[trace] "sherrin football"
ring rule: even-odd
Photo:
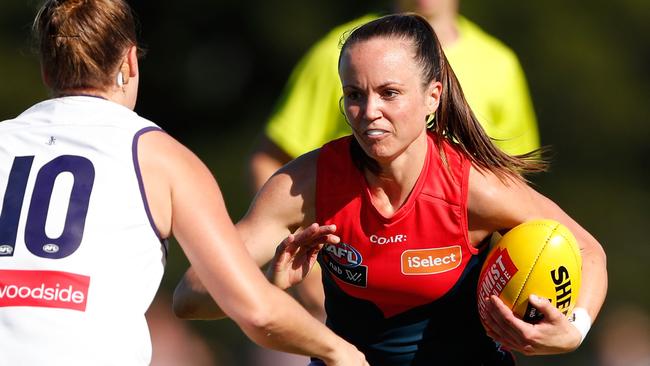
[[[536,323],[544,316],[527,302],[531,293],[547,299],[557,308],[566,315],[571,315],[580,289],[582,261],[578,245],[575,238],[568,228],[556,221],[547,219],[540,219],[523,223],[513,228],[500,238],[488,254],[480,273],[477,292],[479,314],[483,323],[486,316],[486,299],[491,295],[497,295],[505,304],[511,308],[516,316],[530,323]]]

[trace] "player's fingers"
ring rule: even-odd
[[[487,315],[487,323],[496,337],[492,337],[501,342],[505,342],[519,350],[524,345],[519,342],[522,338],[521,333],[517,325],[520,320],[516,318],[510,309],[496,296],[491,296],[488,302]]]
[[[340,242],[340,237],[336,235],[332,234],[325,234],[325,235],[314,237],[309,240],[303,240],[299,245],[301,248],[301,250],[309,252],[313,249],[317,247],[319,251],[325,244],[336,244]]]
[[[322,225],[324,226],[320,226],[312,233],[311,238],[311,240],[316,241],[320,241],[327,240],[327,239],[330,235],[334,235],[335,236],[334,234],[336,230],[336,226],[334,225]]]
[[[308,228],[309,229],[307,232],[313,235],[315,235],[319,236],[328,234],[333,233],[336,231],[336,225],[332,224],[328,225],[320,225],[316,223],[312,223]]]
[[[323,248],[324,244],[320,244],[320,245],[315,246],[310,250],[309,255],[309,259],[310,265],[314,265],[313,264],[317,259],[317,255],[319,251]]]
[[[490,299],[490,304],[496,309],[503,319],[509,328],[516,329],[517,333],[521,333],[524,328],[532,326],[531,325],[516,317],[511,309],[503,303],[503,302],[499,297],[492,295]]]
[[[324,237],[333,234],[336,230],[336,225],[318,225],[317,223],[313,223],[304,229],[299,231],[300,232],[295,233],[295,245],[300,246],[310,245],[315,241],[322,241]]]
[[[283,253],[291,256],[295,256],[299,248],[296,244],[294,234],[289,234],[276,248],[275,253],[276,257],[282,255]]]
[[[325,243],[312,243],[309,245],[300,247],[296,252],[294,256],[294,260],[300,264],[310,264],[314,262],[318,252],[321,250]]]
[[[516,338],[507,327],[502,324],[492,315],[488,315],[489,319],[485,320],[490,322],[490,326],[486,329],[486,333],[493,339],[499,342],[510,342],[511,340]]]
[[[486,302],[486,314],[484,322],[486,326],[486,330],[491,337],[496,340],[501,341],[508,337],[508,333],[504,326],[503,322],[499,318],[500,316],[498,312],[490,302],[489,298]]]
[[[324,241],[321,243],[319,244],[336,244],[340,242],[340,237],[334,234],[329,234],[324,237]]]
[[[280,244],[280,245],[287,246],[294,246],[295,240],[295,235],[293,234],[289,234]]]
[[[555,323],[560,320],[564,316],[558,309],[554,307],[550,301],[541,297],[531,294],[529,297],[529,303],[533,306],[540,312],[544,315],[544,319],[552,323]]]
[[[321,246],[317,246],[312,248],[308,251],[306,251],[304,256],[300,261],[300,267],[302,267],[303,277],[305,277],[313,267],[314,263],[316,263],[318,251],[322,248],[322,244]]]
[[[514,314],[499,298],[493,295],[492,303],[499,308],[500,312],[503,316],[503,321],[506,328],[510,330],[511,340],[513,349],[528,355],[537,354],[539,345],[536,339],[536,325],[528,323],[518,318]],[[540,305],[553,307],[548,301],[542,298],[538,298],[540,301]],[[552,310],[557,310],[553,308]]]
[[[317,234],[320,228],[318,224],[316,223],[312,223],[312,224],[302,229],[299,229],[295,234],[295,238],[297,242],[300,242],[308,240],[318,234]]]

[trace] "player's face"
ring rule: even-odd
[[[437,106],[440,83],[432,82],[427,87],[423,86],[421,68],[413,58],[414,50],[410,42],[393,38],[375,38],[352,45],[342,56],[339,71],[343,88],[345,114],[352,127],[355,136],[366,153],[380,163],[387,163],[395,159],[406,151],[426,147],[426,116],[434,111]]]

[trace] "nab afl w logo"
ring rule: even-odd
[[[322,258],[322,262],[329,272],[344,282],[356,286],[363,287],[367,287],[367,266],[362,265],[362,254],[356,249],[348,244],[342,242],[337,244],[327,244],[324,249],[325,254]]]
[[[357,250],[351,246],[345,243],[340,243],[337,245],[331,244],[327,245],[325,249],[332,258],[339,264],[346,267],[355,267],[361,264],[362,260],[361,254]]]

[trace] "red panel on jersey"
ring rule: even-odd
[[[0,307],[19,306],[38,307],[61,308],[84,311],[86,307],[90,277],[66,272],[30,270],[0,270]]]
[[[317,221],[321,224],[336,224],[341,243],[326,246],[322,252],[322,262],[340,288],[349,295],[371,301],[381,309],[386,318],[415,307],[435,301],[445,294],[455,285],[471,257],[478,252],[469,245],[467,234],[467,186],[470,162],[445,141],[439,141],[429,134],[427,157],[419,177],[407,201],[389,218],[383,216],[373,205],[370,191],[363,175],[355,166],[351,159],[350,148],[351,137],[342,138],[325,145],[321,150],[318,163],[316,206]]]

